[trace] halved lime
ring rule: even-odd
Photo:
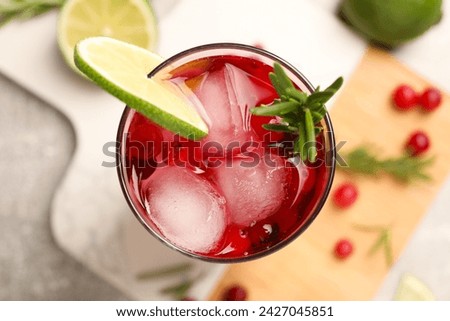
[[[157,29],[155,16],[149,3],[145,0],[67,0],[60,12],[57,29],[58,44],[61,52],[64,58],[71,68],[77,71],[73,61],[73,54],[75,45],[79,41],[88,37],[97,36],[105,36],[110,37],[128,42],[149,50],[153,50],[156,44],[157,36]]]
[[[431,301],[435,300],[434,296],[430,289],[420,280],[416,277],[410,274],[404,274],[401,279],[398,286],[396,293],[393,300],[400,301]]]
[[[129,43],[106,37],[93,37],[82,40],[76,45],[74,53],[75,64],[79,70],[105,90],[156,123],[171,131],[189,139],[199,139],[207,135],[209,129],[189,99],[178,87],[166,80],[147,77],[148,73],[161,63],[163,59],[154,53]]]

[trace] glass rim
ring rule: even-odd
[[[327,129],[325,136],[331,147],[331,151],[324,151],[327,159],[327,152],[330,152],[331,164],[325,164],[330,171],[326,186],[313,212],[296,231],[291,234],[286,238],[267,249],[250,255],[235,258],[221,257],[213,257],[191,252],[176,245],[152,229],[142,217],[137,208],[133,202],[126,182],[122,164],[122,154],[121,149],[125,124],[128,118],[129,113],[133,110],[126,105],[120,120],[116,138],[116,167],[121,188],[126,200],[134,215],[149,233],[165,245],[172,249],[189,257],[212,263],[221,263],[225,264],[246,262],[264,257],[280,250],[295,240],[306,231],[321,211],[329,195],[335,174],[336,160],[335,136],[329,112],[325,114],[324,119]],[[314,92],[314,88],[306,77],[292,65],[282,58],[266,50],[245,44],[229,42],[218,42],[196,46],[178,53],[165,60],[150,72],[148,76],[149,78],[165,67],[185,56],[195,53],[207,50],[222,49],[237,49],[257,54],[278,62],[287,69],[294,75],[307,87],[310,92]]]

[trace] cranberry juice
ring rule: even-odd
[[[318,136],[319,146],[316,164],[303,164],[292,152],[293,135],[266,131],[261,125],[268,123],[276,123],[280,119],[252,115],[249,109],[262,104],[270,104],[278,97],[267,75],[274,69],[255,54],[246,56],[217,55],[198,58],[176,66],[168,65],[156,74],[161,74],[191,100],[209,127],[209,134],[200,141],[187,140],[162,128],[133,110],[127,109],[122,122],[120,153],[122,182],[129,201],[141,222],[158,237],[176,249],[200,258],[212,260],[240,260],[268,253],[304,230],[318,212],[327,194],[332,172],[326,164],[326,142],[327,128]]]

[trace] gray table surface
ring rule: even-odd
[[[66,118],[44,102],[38,99],[4,77],[0,75],[0,198],[0,300],[122,300],[127,298],[117,290],[88,270],[60,249],[53,240],[50,225],[50,205],[53,194],[69,163],[75,147],[75,137],[70,124]]]

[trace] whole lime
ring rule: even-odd
[[[369,40],[387,47],[394,47],[413,39],[424,33],[432,26],[440,21],[442,14],[442,0],[343,0],[340,9],[340,13],[343,18],[358,31]]]

